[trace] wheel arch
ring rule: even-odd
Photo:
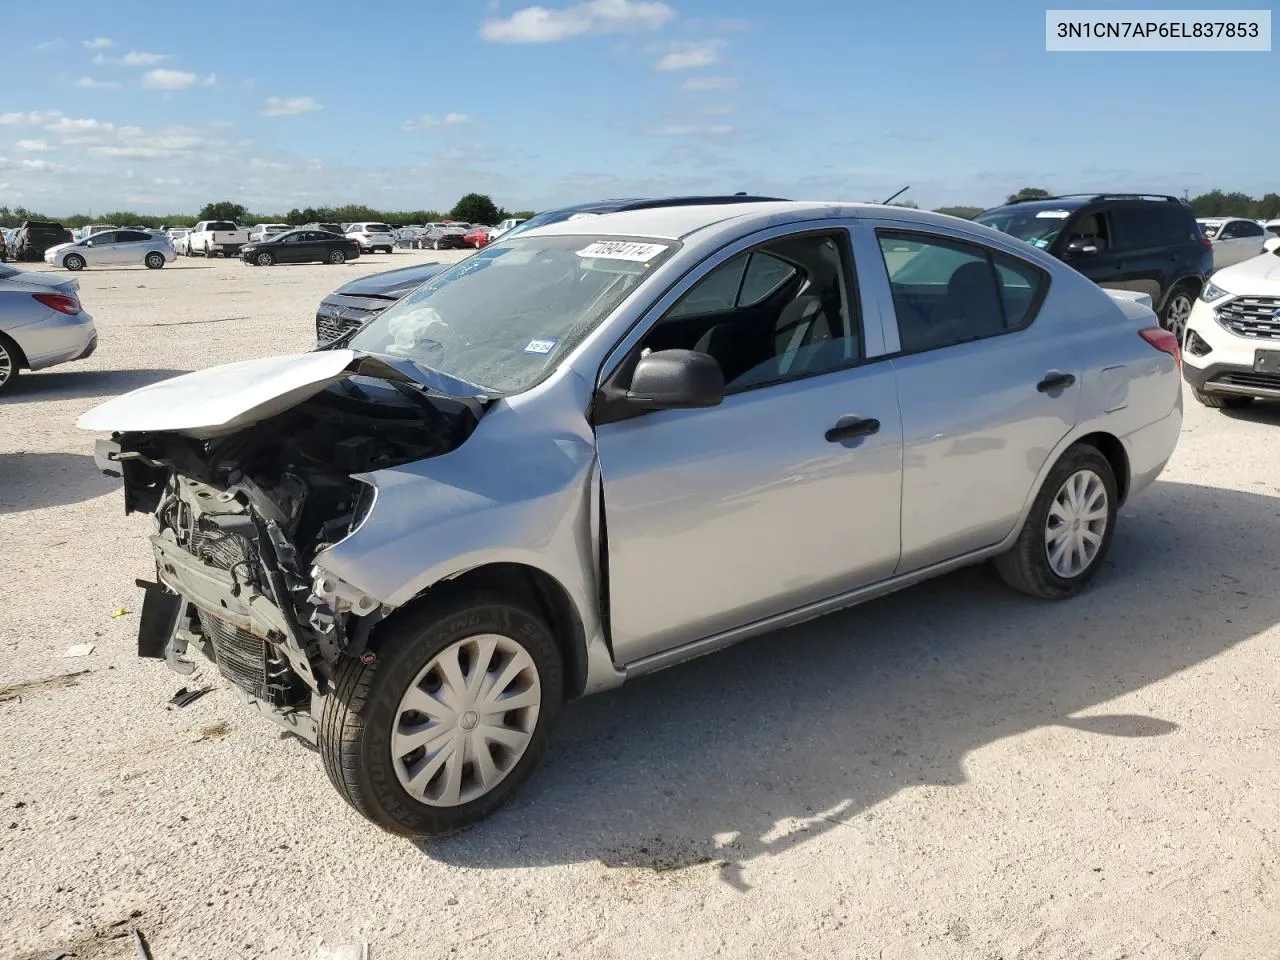
[[[1072,445],[1086,444],[1094,447],[1106,458],[1111,466],[1116,481],[1119,505],[1123,504],[1127,497],[1130,485],[1130,466],[1127,452],[1122,441],[1113,434],[1099,431],[1079,437]]]
[[[8,346],[18,369],[30,369],[29,362],[21,345],[11,336],[0,330],[0,337]]]
[[[1206,282],[1205,278],[1198,275],[1185,275],[1177,278],[1167,287],[1159,303],[1155,305],[1155,311],[1158,315],[1162,314],[1174,292],[1183,288],[1189,288],[1192,295],[1193,301],[1198,298]]]
[[[431,603],[447,591],[483,591],[529,605],[546,619],[559,646],[565,670],[565,691],[567,700],[581,696],[586,686],[588,674],[587,638],[583,619],[566,588],[554,576],[539,568],[522,562],[500,561],[477,566],[433,584],[390,616],[394,617],[401,611],[426,603]]]

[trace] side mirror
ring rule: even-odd
[[[1099,238],[1082,238],[1071,240],[1066,244],[1065,251],[1067,253],[1077,255],[1089,255],[1096,254],[1105,248],[1104,242]]]
[[[1265,240],[1263,244],[1263,251],[1275,254],[1280,255],[1280,236],[1274,236]]]
[[[725,388],[723,374],[718,362],[707,354],[684,349],[670,349],[656,352],[642,358],[636,366],[626,398],[630,405],[653,410],[694,408],[715,406],[723,400]]]

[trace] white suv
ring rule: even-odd
[[[1267,238],[1262,254],[1213,274],[1190,313],[1183,343],[1184,377],[1201,403],[1213,408],[1237,408],[1249,405],[1255,398],[1280,399],[1280,236]]]
[[[362,253],[369,253],[381,251],[388,253],[393,252],[395,241],[393,230],[388,224],[380,222],[358,222],[350,225],[346,232],[347,237],[356,241],[360,247]]]

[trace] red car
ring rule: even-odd
[[[471,230],[464,235],[464,241],[466,245],[474,247],[478,249],[486,246],[489,241],[491,232],[494,228],[487,226],[474,226]]]

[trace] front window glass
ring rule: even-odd
[[[638,286],[676,247],[673,241],[630,240],[585,236],[554,236],[505,241],[486,248],[446,270],[373,319],[347,344],[353,349],[404,359],[492,392],[511,394],[528,389],[548,372]]]
[[[1063,209],[1019,209],[1015,207],[1005,207],[982,214],[975,218],[976,222],[995,229],[1042,248],[1050,246],[1070,217],[1071,211]]]

